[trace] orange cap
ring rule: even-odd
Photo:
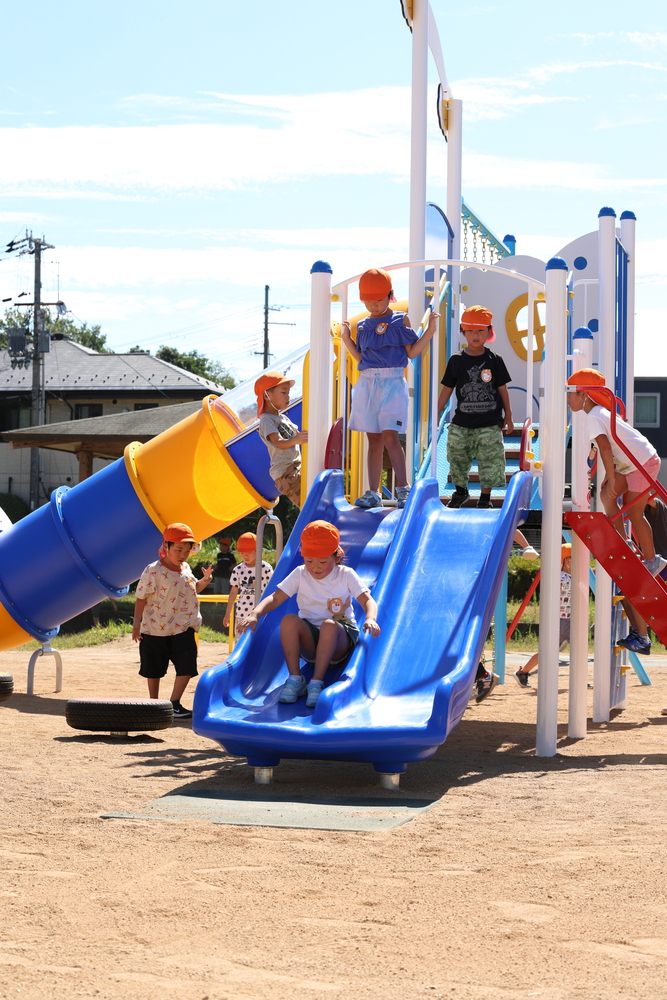
[[[599,370],[590,368],[582,368],[572,374],[568,379],[568,385],[576,386],[585,385],[596,385],[605,386],[606,384],[604,375]],[[585,390],[585,394],[589,396],[595,403],[609,409],[610,405],[610,401],[606,394],[598,393],[594,390]]]
[[[460,319],[460,325],[463,330],[479,330],[491,328],[487,341],[491,342],[495,340],[495,332],[492,325],[493,314],[483,306],[477,305],[465,309]]]
[[[266,372],[257,379],[254,385],[254,391],[257,398],[257,416],[260,417],[264,409],[264,394],[267,390],[282,384],[287,384],[290,388],[295,384],[294,380],[287,379],[282,373],[276,372]]]
[[[566,558],[570,558],[572,554],[572,547],[571,543],[564,543],[561,547],[561,564]]]
[[[359,297],[361,302],[372,302],[379,301],[390,295],[393,290],[391,277],[388,272],[381,269],[373,268],[364,272],[359,279]]]
[[[240,535],[237,540],[237,551],[244,553],[255,552],[256,550],[257,537],[255,533],[247,532]]]
[[[224,537],[220,539],[219,540],[219,544],[223,544],[229,546],[231,546],[232,542],[232,539],[228,537]]]
[[[335,553],[339,547],[340,539],[340,534],[337,528],[332,524],[323,520],[318,520],[309,523],[302,531],[300,539],[302,556],[310,558],[325,558]]]
[[[163,535],[163,542],[158,551],[160,558],[164,558],[166,551],[164,547],[164,543],[169,542],[188,542],[192,543],[192,554],[200,551],[201,545],[195,539],[191,529],[188,525],[178,522],[169,524],[164,530]]]

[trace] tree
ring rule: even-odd
[[[188,352],[180,352],[174,348],[163,344],[156,353],[156,358],[163,360],[209,380],[227,389],[233,388],[237,383],[232,374],[219,363],[208,358],[195,350]]]
[[[42,329],[52,335],[61,334],[71,340],[100,353],[112,353],[106,345],[106,335],[101,335],[101,328],[99,324],[89,326],[86,322],[78,325],[74,320],[64,317],[53,318],[48,309],[41,309],[41,323]],[[9,329],[17,328],[29,333],[32,326],[32,311],[15,308],[6,310],[4,317],[0,321],[0,349],[7,349],[7,333]]]

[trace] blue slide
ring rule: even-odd
[[[287,673],[279,638],[280,617],[297,609],[295,597],[259,621],[255,633],[244,635],[226,662],[201,674],[195,694],[193,728],[197,733],[220,743],[231,754],[246,758],[252,767],[272,767],[283,758],[309,758],[371,762],[379,772],[400,773],[408,763],[430,757],[460,720],[468,703],[512,544],[515,527],[527,516],[533,477],[521,471],[511,478],[503,508],[450,510],[442,506],[435,479],[423,479],[414,486],[404,511],[389,508],[364,511],[349,505],[344,496],[343,474],[327,470],[316,480],[266,592],[270,593],[301,561],[298,544],[301,529],[314,518],[327,520],[339,527],[347,564],[354,568],[376,597],[381,635],[376,639],[363,635],[347,665],[328,671],[324,690],[314,710],[306,708],[304,698],[289,706],[277,702]],[[305,665],[302,671],[308,680],[313,669]],[[357,604],[354,614],[363,622],[363,614]]]

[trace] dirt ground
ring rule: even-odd
[[[375,834],[211,825],[205,821],[103,820],[108,811],[140,811],[148,801],[176,789],[203,787],[262,792],[248,766],[193,734],[188,724],[121,741],[76,732],[65,725],[65,700],[83,695],[144,697],[135,648],[126,637],[105,646],[64,652],[64,692],[53,696],[53,660],[39,662],[35,698],[25,696],[26,652],[0,652],[0,672],[13,672],[18,693],[0,706],[4,789],[0,828],[1,904],[0,997],[73,998],[216,1000],[347,998],[489,1000],[603,998],[649,1000],[667,999],[667,914],[665,786],[667,758],[667,659],[647,661],[654,685],[642,688],[631,675],[629,708],[579,742],[567,740],[565,722],[567,673],[562,673],[560,752],[552,760],[534,757],[535,693],[522,691],[512,678],[479,707],[472,704],[455,733],[430,761],[408,767],[399,794],[381,790],[370,765],[288,761],[277,769],[273,791],[438,798],[434,806],[403,826]],[[202,643],[200,667],[218,663],[221,646]]]

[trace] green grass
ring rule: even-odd
[[[52,648],[62,650],[98,646],[115,640],[132,633],[132,627],[129,623],[111,622],[107,625],[94,627],[82,632],[56,636],[51,642]],[[208,642],[227,643],[227,635],[217,631],[207,626],[202,626],[199,634],[201,639]],[[18,648],[22,650],[31,651],[41,648],[41,642],[33,641]]]

